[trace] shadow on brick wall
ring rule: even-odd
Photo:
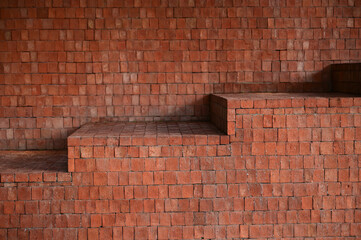
[[[346,93],[361,94],[361,63],[346,63],[342,64],[335,64],[331,65],[331,69],[332,89],[333,91],[342,92]]]
[[[267,82],[259,82],[237,83],[230,83],[214,84],[213,92],[217,94],[238,93],[266,92],[300,92],[298,93],[307,92],[329,92],[332,90],[331,85],[331,64],[321,71],[314,73],[306,73],[302,74],[303,77],[294,78],[294,82],[282,82],[282,78],[277,83]]]

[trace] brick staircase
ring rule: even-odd
[[[310,94],[255,93],[251,94],[220,94],[211,96],[211,122],[167,122],[93,123],[85,125],[68,137],[68,172],[43,170],[40,178],[29,177],[38,172],[34,170],[22,177],[21,173],[1,173],[0,204],[0,239],[19,238],[114,239],[199,239],[250,238],[312,238],[353,239],[361,235],[361,97],[345,94]]]

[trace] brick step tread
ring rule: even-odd
[[[104,122],[100,123],[91,123],[85,125],[68,137],[68,147],[79,146],[151,146],[174,145],[212,145],[219,144],[229,138],[227,137],[211,123],[207,122]]]
[[[361,95],[332,92],[328,93],[250,93],[228,94],[213,94],[212,96],[213,100],[226,107],[231,108],[267,108],[290,107],[298,107],[302,106],[307,107],[338,107],[361,106]]]

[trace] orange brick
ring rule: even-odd
[[[80,149],[82,159],[83,158],[89,158],[93,157],[93,147],[81,147]]]
[[[265,144],[261,142],[257,143],[253,143],[252,146],[252,155],[264,155],[265,151]]]
[[[333,152],[333,143],[331,142],[321,142],[320,145],[320,153],[323,154],[332,154]]]

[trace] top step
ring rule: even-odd
[[[213,101],[219,101],[227,103],[227,107],[232,108],[264,108],[287,107],[299,107],[300,104],[306,107],[312,107],[317,106],[317,103],[321,107],[329,107],[336,106],[336,107],[340,105],[339,101],[347,99],[349,100],[355,98],[359,99],[361,95],[342,93],[241,93],[237,94],[216,94],[210,95]],[[257,103],[254,106],[253,102]],[[276,105],[273,103],[279,103]],[[293,99],[294,103],[292,104]],[[288,100],[290,101],[283,101]]]
[[[341,93],[242,93],[238,94],[215,94],[211,95],[210,107],[211,115],[211,121],[220,129],[229,135],[235,135],[236,112],[244,111],[255,114],[259,111],[271,111],[265,109],[292,109],[299,108],[308,109],[316,112],[321,110],[315,110],[318,108],[348,108],[354,106],[361,106],[361,99],[360,95]]]

